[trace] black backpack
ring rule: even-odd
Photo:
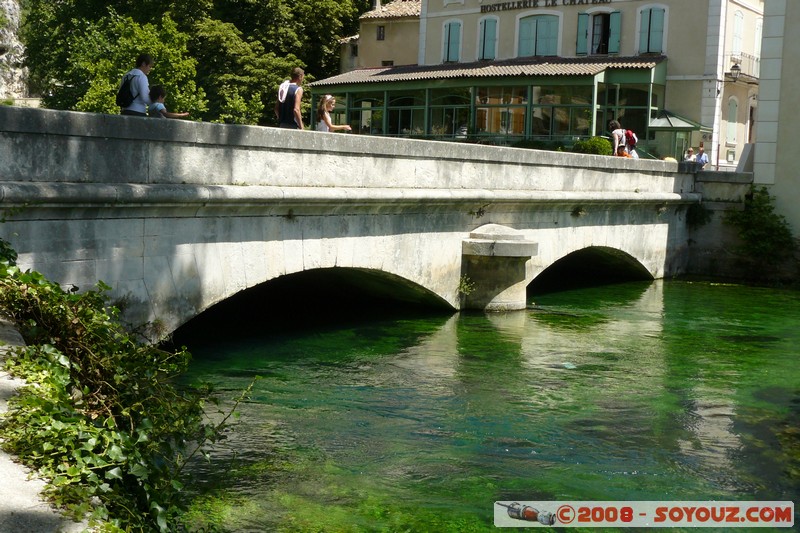
[[[131,74],[126,74],[124,77],[121,85],[116,96],[116,105],[122,108],[126,108],[131,105],[135,98],[132,87],[132,81],[136,76]]]

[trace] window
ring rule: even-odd
[[[744,28],[744,14],[740,11],[736,11],[734,15],[733,33],[732,42],[732,55],[741,58]]]
[[[497,26],[498,22],[496,18],[485,18],[480,21],[479,26],[478,60],[492,60],[496,58]]]
[[[475,123],[477,135],[498,135],[516,137],[522,137],[525,133],[525,120],[528,103],[528,88],[523,86],[517,87],[478,87],[477,92],[476,114]]]
[[[643,9],[641,13],[639,43],[639,53],[661,53],[665,50],[663,46],[664,34],[665,9],[654,7]]]
[[[586,136],[590,134],[592,115],[592,86],[532,86],[532,108],[530,133],[533,138],[549,138],[561,136]]]
[[[385,40],[385,26],[381,25],[380,25],[378,26],[377,27],[377,41],[381,41]]]
[[[390,135],[409,136],[422,136],[426,134],[425,127],[425,90],[419,90],[417,91],[405,91],[394,93],[389,93],[387,127],[386,134]]]
[[[458,62],[460,57],[461,25],[461,21],[452,21],[446,23],[444,26],[443,61],[446,62]]]
[[[463,139],[468,137],[471,128],[470,113],[470,104],[473,98],[471,88],[449,88],[445,89],[431,89],[430,118],[430,131],[432,135],[441,138],[450,138]]]
[[[384,60],[381,62],[381,66],[387,67],[395,65],[393,60]]]
[[[537,15],[520,18],[519,26],[518,56],[522,57],[527,56],[542,56],[557,55],[559,26],[558,17],[553,15]]]
[[[576,54],[583,55],[588,53],[595,55],[618,54],[620,45],[621,21],[621,12],[612,12],[610,13],[599,13],[593,14],[583,13],[579,14],[576,49]]]
[[[728,102],[727,125],[726,143],[728,144],[735,145],[736,143],[738,120],[738,102],[732,97]]]
[[[353,57],[357,57],[358,55],[358,45],[356,44],[351,46],[351,54]]]
[[[754,77],[758,78],[760,75],[760,67],[761,49],[763,29],[763,20],[759,18],[756,22],[755,35],[755,47],[754,52],[755,58],[753,62],[754,63],[752,73],[751,73]]]
[[[352,103],[350,109],[349,122],[354,132],[362,133],[383,134],[383,121],[385,96],[383,92],[359,93]]]

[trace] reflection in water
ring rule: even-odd
[[[323,329],[231,339],[190,347],[195,355],[193,377],[212,380],[231,397],[256,375],[262,376],[231,437],[216,450],[211,467],[196,464],[198,524],[214,521],[233,531],[443,531],[490,531],[494,500],[663,500],[754,499],[791,500],[798,495],[797,477],[786,473],[786,432],[778,434],[799,391],[795,348],[800,335],[790,317],[799,315],[800,301],[793,293],[695,284],[654,282],[627,284],[546,295],[527,311],[492,315],[462,313],[448,317],[383,319]],[[238,512],[207,512],[211,504]],[[743,336],[775,339],[743,343]]]

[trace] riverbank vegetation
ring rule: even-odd
[[[17,255],[0,239],[0,311],[17,325],[28,346],[7,356],[6,369],[28,382],[9,402],[9,411],[0,428],[4,448],[49,481],[45,492],[55,504],[79,518],[87,514],[103,524],[104,531],[170,531],[178,529],[182,510],[183,467],[192,456],[202,452],[201,445],[212,443],[222,437],[231,411],[212,424],[203,414],[212,393],[209,387],[177,388],[172,380],[186,369],[191,355],[184,349],[169,352],[140,341],[120,324],[117,309],[108,305],[105,285],[99,283],[97,289],[78,293],[74,288],[64,289],[36,272],[23,272],[13,264]]]
[[[725,222],[736,228],[740,243],[733,251],[737,254],[742,268],[743,276],[752,281],[765,282],[779,282],[783,280],[794,280],[793,285],[798,285],[797,276],[798,272],[797,245],[788,222],[783,216],[775,212],[774,199],[769,193],[766,187],[751,187],[744,200],[744,209],[726,211]]]

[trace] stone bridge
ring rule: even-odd
[[[158,322],[167,333],[219,302],[272,280],[296,273],[321,270],[402,300],[423,301],[460,309],[507,310],[525,308],[528,284],[565,264],[587,276],[600,267],[644,280],[683,274],[687,264],[687,207],[700,200],[692,174],[679,173],[676,163],[477,145],[118,116],[0,106],[0,195],[5,217],[0,233],[18,251],[20,267],[37,270],[61,284],[90,288],[100,279],[112,287],[112,298],[124,299],[127,317],[135,323]]]

